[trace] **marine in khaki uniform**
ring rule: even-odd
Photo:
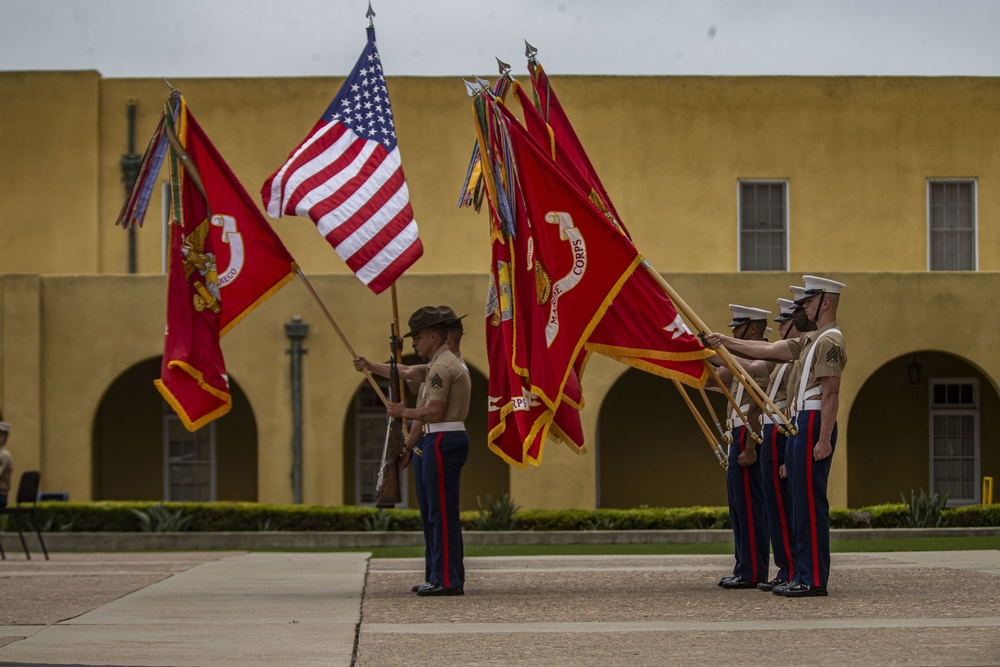
[[[740,407],[741,415],[731,408],[729,421],[731,439],[726,477],[730,516],[734,537],[735,566],[732,575],[722,578],[717,585],[727,589],[741,589],[752,588],[768,580],[769,556],[767,519],[764,501],[761,472],[759,429],[759,410],[738,380],[725,368],[719,373],[723,381],[731,381],[730,393]],[[729,305],[733,318],[731,325],[734,338],[757,341],[764,341],[769,311],[733,304]],[[767,382],[768,368],[766,363],[758,361],[743,364],[746,371],[761,385]]]
[[[761,476],[770,542],[777,573],[774,579],[758,584],[757,588],[763,591],[770,591],[777,585],[788,584],[794,571],[794,539],[792,519],[792,501],[785,470],[787,435],[780,427],[776,427],[772,417],[762,415]],[[776,363],[768,379],[766,391],[772,402],[783,412],[787,413],[787,382],[790,363]],[[792,299],[778,298],[779,315],[773,319],[778,325],[779,339],[797,338],[800,334],[793,323],[797,306]]]
[[[463,595],[464,589],[464,553],[459,512],[460,473],[469,456],[469,439],[463,423],[468,414],[471,394],[471,378],[466,365],[447,348],[447,325],[452,321],[453,311],[434,306],[426,306],[415,311],[409,320],[410,331],[403,337],[412,337],[415,353],[429,359],[425,382],[425,403],[409,409],[404,403],[389,403],[387,412],[390,416],[418,420],[424,424],[423,435],[412,452],[421,459],[419,465],[423,498],[421,502],[426,504],[426,520],[431,530],[425,530],[425,541],[429,535],[430,570],[427,584],[417,587],[417,594],[423,596]]]
[[[797,340],[783,340],[773,343],[740,340],[713,333],[704,336],[705,343],[714,349],[722,344],[737,355],[793,361],[788,388],[793,397],[792,410],[798,432],[791,440],[790,455],[785,462],[792,493],[794,529],[796,544],[794,581],[787,585],[776,585],[771,592],[789,597],[826,596],[830,569],[828,479],[837,436],[837,420],[841,376],[847,361],[846,343],[837,325],[837,314],[843,283],[807,274],[803,279],[804,297],[796,302],[805,309],[807,319],[817,325],[816,331],[806,333]]]
[[[423,487],[423,469],[421,456],[414,456],[414,452],[423,434],[424,424],[417,420],[411,420],[408,425],[409,431],[398,461],[400,473],[412,462],[415,488],[425,539],[425,572],[423,581],[413,586],[411,591],[416,592],[431,581],[432,564],[430,546],[434,542],[432,525],[428,520],[427,494]],[[425,381],[427,376],[428,363],[413,365],[396,365],[400,378],[406,382],[411,392],[417,396],[416,407],[421,408],[427,405],[427,386]],[[461,342],[464,332],[462,321],[464,315],[459,317],[449,306],[438,306],[438,313],[445,322],[447,329],[447,348],[462,361]],[[354,368],[360,372],[367,370],[374,374],[384,378],[390,378],[390,364],[373,362],[359,355],[354,361]],[[463,366],[468,369],[463,359]]]

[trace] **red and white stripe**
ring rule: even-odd
[[[365,139],[337,120],[329,122],[321,121],[281,168],[265,184],[261,192],[269,216],[296,215],[312,219],[320,232],[363,283],[377,294],[387,288],[421,256],[423,251],[412,209],[397,147],[388,152],[379,141]]]

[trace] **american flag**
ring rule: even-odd
[[[387,288],[422,255],[423,250],[414,219],[402,168],[387,90],[373,30],[370,26],[366,47],[335,98],[307,137],[290,155],[286,163],[265,182],[261,192],[264,205],[270,217],[277,218],[284,214],[311,218],[320,232],[363,283],[377,294]]]

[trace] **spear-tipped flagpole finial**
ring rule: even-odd
[[[376,15],[371,5],[371,1],[369,0],[367,12],[365,17],[369,19],[369,28],[373,27],[373,19]]]
[[[173,85],[165,78],[167,77],[162,77],[162,79],[171,91],[172,92],[176,92],[177,89],[173,87]]]
[[[533,46],[525,40],[525,54],[530,60],[534,60],[538,52],[537,48]]]
[[[478,77],[479,76],[474,76],[475,79],[480,86],[485,90],[490,90],[491,86],[489,80]]]
[[[477,95],[478,91],[475,85],[467,80],[463,79],[462,80],[466,87],[468,96],[473,97]]]
[[[510,65],[502,61],[497,57],[495,57],[498,64],[499,72],[501,77],[508,76],[510,71],[511,67]]]

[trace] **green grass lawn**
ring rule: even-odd
[[[640,544],[574,545],[468,545],[465,549],[466,556],[473,557],[496,556],[632,555],[707,554],[732,554],[733,547],[731,543],[707,543],[703,544]],[[856,540],[834,540],[831,546],[833,552],[947,551],[952,550],[1000,550],[1000,537],[933,537],[929,538],[903,538]],[[340,551],[371,551],[374,558],[407,558],[423,556],[423,547],[385,547],[370,549],[346,549]]]

